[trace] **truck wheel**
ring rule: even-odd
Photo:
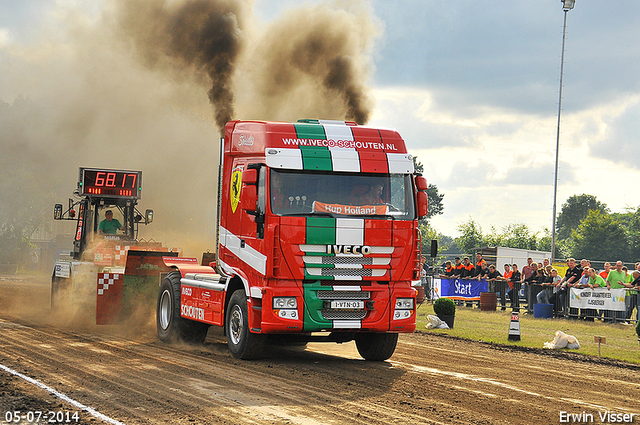
[[[393,354],[397,345],[398,337],[398,333],[357,333],[355,337],[356,346],[360,355],[366,360],[371,361],[383,361],[389,359]]]
[[[201,343],[205,340],[209,326],[208,324],[192,321],[181,317],[180,312],[181,295],[180,272],[175,271],[169,273],[163,280],[160,289],[157,306],[157,331],[159,339],[164,342],[173,342],[182,341],[194,343]]]
[[[226,319],[226,330],[228,346],[233,356],[240,359],[253,359],[258,357],[263,351],[265,340],[263,335],[252,333],[250,331],[248,321],[248,311],[246,295],[244,289],[238,289],[231,296],[227,310]]]

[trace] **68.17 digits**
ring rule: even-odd
[[[28,423],[79,423],[79,412],[59,411],[29,411],[25,412],[21,411],[6,411],[4,417],[5,423],[18,423],[22,421]]]

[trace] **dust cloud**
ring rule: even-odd
[[[75,278],[74,287],[62,290],[57,294],[53,309],[51,306],[50,294],[51,282],[46,276],[0,276],[0,309],[1,315],[0,322],[5,319],[23,321],[27,324],[42,324],[79,332],[115,335],[139,341],[153,341],[157,340],[155,317],[155,303],[139,303],[135,309],[128,310],[126,315],[120,316],[117,322],[112,325],[96,325],[96,280],[86,275]]]
[[[372,56],[373,41],[379,36],[380,26],[366,5],[352,1],[348,9],[327,7],[327,3],[307,4],[286,12],[263,30],[244,59],[244,68],[248,73],[241,86],[253,86],[255,90],[241,93],[252,98],[248,113],[252,116],[278,120],[294,120],[298,118],[324,118],[355,121],[359,124],[367,124],[373,106],[365,84],[373,67]]]
[[[55,201],[66,205],[76,186],[78,167],[99,167],[143,171],[141,209],[154,208],[154,223],[140,227],[140,238],[163,242],[168,248],[180,248],[185,256],[200,257],[205,250],[215,251],[217,170],[220,129],[228,119],[271,119],[294,121],[300,118],[348,119],[365,124],[373,108],[366,83],[372,70],[373,47],[381,27],[366,2],[323,1],[297,6],[267,21],[255,11],[253,1],[229,0],[105,0],[101,2],[46,2],[41,7],[42,20],[31,23],[31,31],[22,37],[0,28],[0,208],[2,214],[39,219],[55,230],[62,228],[50,218]],[[54,237],[55,233],[40,232],[41,238]]]

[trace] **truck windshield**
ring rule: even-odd
[[[270,174],[270,207],[274,214],[285,215],[314,214],[338,216],[371,216],[390,217],[405,220],[414,220],[415,212],[411,176],[406,174],[391,174],[317,173],[306,171],[290,171],[271,169]]]

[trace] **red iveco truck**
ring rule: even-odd
[[[157,305],[157,331],[161,341],[203,341],[210,325],[224,327],[231,353],[239,359],[259,357],[266,342],[303,343],[313,341],[344,342],[355,340],[358,351],[367,360],[386,360],[394,353],[399,332],[414,332],[416,324],[416,291],[411,284],[419,279],[420,236],[418,218],[427,214],[427,179],[414,173],[413,159],[399,134],[393,130],[364,127],[351,122],[303,120],[294,123],[251,121],[232,121],[226,124],[220,155],[217,258],[200,265],[196,259],[166,256],[163,261],[169,271],[162,280]]]

